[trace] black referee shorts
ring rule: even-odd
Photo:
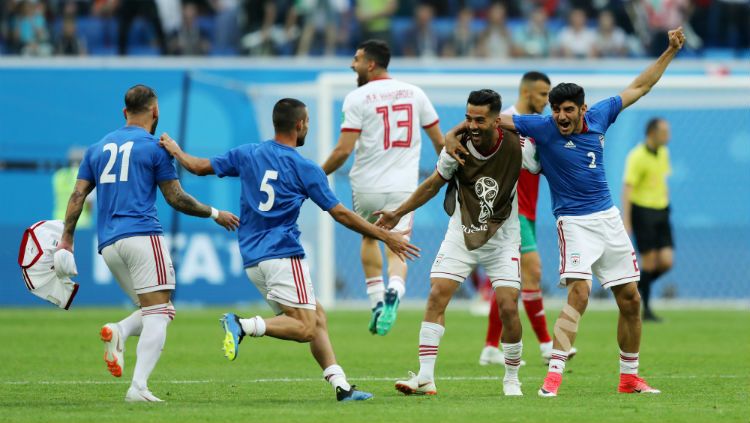
[[[642,253],[667,247],[673,247],[673,243],[672,232],[669,218],[670,208],[660,209],[655,209],[642,207],[632,204],[631,216],[633,232],[638,250]]]

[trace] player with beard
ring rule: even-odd
[[[521,298],[528,318],[539,342],[542,359],[546,365],[551,358],[552,340],[548,331],[541,290],[541,261],[537,248],[535,222],[540,176],[522,168],[518,182],[518,195],[519,217],[521,228],[521,259],[522,287]],[[548,96],[550,89],[550,80],[544,73],[532,71],[523,75],[519,88],[519,96],[516,103],[502,112],[506,115],[541,114],[548,103]],[[498,347],[502,331],[502,324],[496,307],[491,307],[488,318],[488,324],[485,345],[480,355],[479,364],[483,365],[504,363],[504,357]],[[577,350],[574,346],[569,353],[569,358],[576,354]],[[523,141],[534,142],[530,138]]]
[[[105,343],[104,359],[111,374],[120,378],[124,370],[124,348],[128,336],[139,336],[136,362],[131,385],[124,399],[129,402],[162,402],[148,389],[148,379],[160,357],[166,338],[167,327],[176,314],[170,298],[176,282],[169,251],[165,245],[155,205],[155,192],[158,185],[169,205],[191,216],[211,217],[220,225],[230,230],[236,228],[239,222],[236,216],[201,203],[183,191],[177,176],[172,158],[158,145],[158,139],[154,136],[159,116],[158,100],[154,90],[144,85],[135,85],[126,92],[124,114],[127,125],[104,136],[102,140],[88,148],[80,165],[76,184],[68,203],[62,237],[58,248],[73,252],[74,232],[87,195],[96,187],[98,250],[120,286],[139,309],[121,321],[104,325],[99,335]]]
[[[418,249],[406,241],[401,233],[388,231],[374,226],[340,204],[328,184],[326,176],[318,165],[300,155],[295,148],[303,145],[308,131],[309,120],[306,106],[299,100],[287,98],[278,101],[273,110],[274,139],[257,144],[244,144],[212,159],[198,158],[183,152],[177,143],[166,134],[162,135],[161,144],[171,154],[190,172],[200,176],[214,174],[220,177],[239,177],[241,182],[241,217],[238,238],[240,250],[247,275],[275,313],[275,317],[265,318],[260,317],[242,318],[233,313],[227,313],[220,319],[225,332],[224,345],[225,356],[231,361],[237,357],[239,343],[245,336],[258,337],[266,335],[279,339],[310,343],[312,355],[323,370],[323,377],[334,387],[338,401],[371,399],[371,394],[354,389],[348,382],[343,370],[338,364],[328,334],[326,313],[316,300],[304,250],[299,240],[300,234],[297,221],[303,201],[309,198],[341,224],[364,235],[383,241],[399,259],[416,257]]]
[[[549,184],[558,231],[560,258],[560,286],[568,288],[568,298],[554,326],[553,350],[548,373],[539,392],[540,397],[553,397],[557,395],[568,355],[576,338],[581,317],[586,309],[591,290],[592,274],[596,276],[603,288],[612,289],[619,311],[617,338],[620,350],[620,393],[660,393],[638,375],[641,334],[640,297],[637,287],[640,275],[635,252],[619,213],[612,200],[604,169],[603,151],[606,132],[621,112],[647,94],[659,80],[669,64],[684,45],[685,36],[681,27],[668,32],[669,46],[659,58],[646,69],[619,95],[601,100],[588,109],[583,88],[573,83],[561,83],[549,92],[552,116],[522,115],[501,117],[501,126],[535,140],[542,168]],[[468,153],[455,135],[469,130],[457,126],[446,134],[446,149],[458,160]]]
[[[517,181],[522,164],[538,173],[538,165],[535,161],[532,142],[522,146],[517,134],[500,129],[501,98],[495,91],[485,89],[471,92],[468,98],[465,116],[468,129],[461,141],[470,152],[463,167],[443,150],[435,170],[404,203],[394,210],[376,212],[381,217],[376,224],[392,229],[402,217],[422,206],[439,192],[442,186],[448,183],[445,200],[445,210],[451,217],[447,231],[431,270],[431,288],[419,336],[419,374],[410,373],[409,379],[396,382],[396,389],[407,395],[436,395],[434,371],[440,340],[445,331],[445,311],[452,296],[469,274],[480,264],[486,271],[495,290],[496,302],[503,325],[502,344],[505,360],[504,394],[510,396],[523,395],[518,377],[522,351],[521,330],[517,305],[521,276],[519,247],[521,242],[516,193]]]
[[[352,189],[354,211],[370,222],[377,220],[373,213],[378,210],[396,208],[416,189],[418,183],[421,142],[421,128],[425,129],[438,155],[443,146],[443,137],[439,127],[438,115],[426,95],[419,87],[391,78],[387,70],[390,59],[390,49],[384,41],[369,39],[358,46],[351,68],[357,75],[358,88],[347,95],[343,104],[341,132],[337,145],[321,168],[329,175],[343,165],[356,147],[355,160],[349,175]],[[379,245],[375,239],[364,235],[361,246],[361,256],[366,288],[372,310],[369,329],[372,334],[386,335],[395,323],[398,305],[405,291],[407,264],[386,250],[388,282],[387,292],[383,279],[383,262]],[[411,213],[404,216],[394,229],[411,234],[414,217]]]

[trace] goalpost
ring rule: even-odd
[[[729,143],[730,160],[750,166],[750,79],[745,76],[709,76],[693,75],[665,75],[651,92],[620,116],[607,135],[607,157],[608,177],[614,201],[618,204],[623,162],[628,149],[642,140],[644,123],[651,116],[662,116],[671,121],[676,148],[681,156],[675,159],[673,199],[682,202],[692,202],[690,195],[704,195],[712,189],[711,175],[700,175],[685,167],[707,160],[713,165],[722,166],[715,156],[701,158],[696,150],[721,140]],[[726,227],[708,211],[687,210],[687,217],[679,216],[676,226],[688,238],[677,248],[683,259],[672,273],[688,281],[677,287],[681,295],[699,298],[707,288],[700,285],[699,279],[709,274],[717,281],[741,281],[750,270],[749,263],[737,263],[737,269],[712,269],[708,272],[697,265],[706,256],[700,244],[708,242],[720,244],[732,238],[732,228],[738,225],[740,232],[750,236],[750,230],[741,214],[750,210],[749,204],[728,218],[738,224]],[[404,73],[390,72],[394,78],[417,85],[424,90],[438,111],[444,131],[462,120],[467,96],[470,91],[490,87],[501,94],[504,108],[515,103],[522,73]],[[343,240],[336,236],[333,222],[327,217],[319,220],[317,251],[322,255],[318,261],[318,290],[321,301],[331,308],[336,302],[365,299],[365,289],[357,275],[360,267],[358,238]],[[340,124],[341,103],[345,95],[355,88],[353,74],[349,72],[323,72],[318,77],[315,90],[317,115],[317,161],[322,164],[334,146]],[[439,207],[426,207],[428,211],[418,211],[417,224],[428,222],[415,228],[415,243],[423,248],[422,259],[410,263],[409,278],[408,292],[417,298],[426,298],[432,257],[428,253],[436,250],[443,237],[447,218]],[[549,73],[553,86],[560,82],[573,82],[585,87],[588,105],[618,93],[630,83],[637,74],[613,71],[613,74],[591,73]],[[556,236],[546,236],[546,227],[552,225],[547,189],[541,187],[538,215],[539,244],[548,286],[557,270]],[[422,178],[434,168],[434,156],[424,155],[429,146],[424,146],[421,164]],[[733,283],[724,293],[728,298],[740,296],[741,287]],[[349,182],[336,180],[330,176],[331,185],[336,187]],[[747,192],[727,188],[727,196]],[[713,238],[702,232],[707,228],[714,231]],[[345,293],[337,292],[337,280],[339,286]]]

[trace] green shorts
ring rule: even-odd
[[[520,224],[521,232],[521,248],[520,250],[522,254],[537,251],[536,233],[535,226],[535,221],[529,219],[523,215],[519,215]]]

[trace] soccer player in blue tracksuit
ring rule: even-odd
[[[245,319],[228,312],[221,319],[225,332],[224,347],[225,355],[230,361],[237,357],[239,342],[246,336],[257,337],[267,335],[280,339],[309,342],[312,354],[323,370],[323,377],[334,387],[338,401],[370,399],[372,394],[354,389],[348,382],[342,368],[338,364],[328,335],[325,311],[316,300],[304,250],[299,240],[300,233],[297,222],[302,204],[308,197],[340,223],[362,234],[385,242],[389,248],[403,259],[415,257],[418,249],[406,241],[401,233],[387,231],[369,223],[342,205],[331,190],[324,172],[318,165],[300,155],[295,148],[303,145],[308,131],[309,120],[306,106],[298,100],[286,98],[277,102],[273,109],[274,139],[257,144],[244,144],[209,160],[188,155],[167,135],[163,135],[161,143],[189,172],[199,175],[215,174],[220,177],[239,177],[241,182],[241,216],[238,240],[246,273],[274,311],[275,317],[263,319],[259,316]]]

